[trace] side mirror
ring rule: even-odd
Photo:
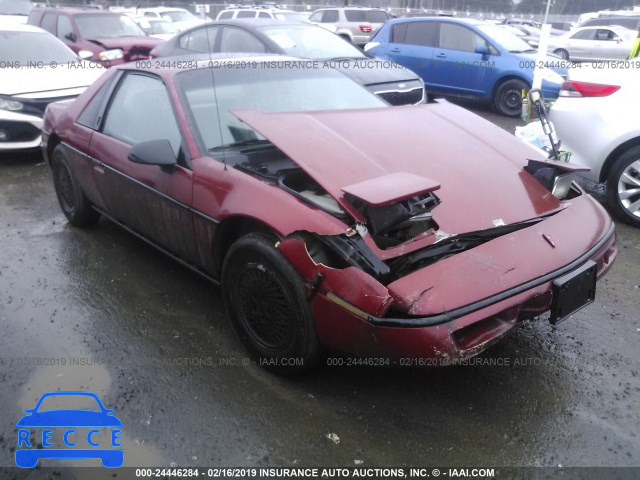
[[[487,60],[489,56],[489,49],[487,45],[479,45],[475,48],[475,52],[481,54],[482,58],[482,60]]]
[[[64,38],[72,42],[75,42],[77,39],[76,35],[72,32],[71,32],[64,35]]]
[[[165,139],[160,139],[137,143],[129,150],[128,159],[132,162],[147,165],[155,165],[165,167],[175,166],[177,163],[177,159],[169,141]]]

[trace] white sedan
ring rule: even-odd
[[[548,49],[548,53],[553,53],[566,60],[579,61],[590,61],[624,59],[628,57],[637,36],[636,31],[617,26],[598,26],[577,28],[565,34],[551,38]]]
[[[2,73],[0,77],[0,152],[18,150],[39,149],[41,138],[40,130],[45,109],[49,103],[73,99],[81,93],[99,77],[104,71],[99,65],[87,63],[78,58],[74,52],[58,39],[42,29],[28,25],[18,25],[0,24],[0,65]]]
[[[606,182],[608,204],[619,219],[640,228],[640,124],[635,106],[640,105],[640,69],[634,68],[611,70],[598,70],[584,67],[570,71],[570,80],[564,83],[559,99],[551,106],[550,115],[558,137],[562,142],[562,149],[572,152],[571,162],[585,165],[592,170],[584,175],[593,182]]]

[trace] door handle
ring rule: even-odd
[[[437,55],[436,53],[436,58],[445,58],[448,56],[444,53],[438,53]]]
[[[394,53],[399,53],[400,51],[400,49],[398,48],[393,48],[389,50]]]

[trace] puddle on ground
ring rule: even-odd
[[[108,398],[112,387],[111,376],[105,367],[100,365],[66,366],[48,366],[37,369],[31,376],[19,396],[18,405],[21,411],[34,408],[43,393],[58,391],[78,391],[95,393],[103,401],[108,402],[103,406],[109,410]],[[124,451],[124,466],[155,466],[164,464],[162,456],[154,447],[127,432],[127,419],[117,412],[114,414],[123,422],[119,440]],[[52,397],[41,405],[45,410],[56,409],[71,409],[78,408],[98,410],[97,403],[93,409],[89,404],[96,401],[89,397]],[[91,467],[102,466],[99,459],[70,460],[45,459],[39,461],[38,465],[42,467]],[[56,427],[51,434],[53,447],[64,448],[62,441],[65,427]],[[92,436],[94,443],[110,445],[110,432],[103,428]],[[78,448],[88,448],[86,437],[87,429],[78,427],[74,437]],[[92,478],[113,478],[113,470],[105,469],[98,471],[92,471]],[[39,445],[42,441],[41,427],[28,427]]]

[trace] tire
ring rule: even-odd
[[[57,145],[53,151],[52,160],[52,170],[55,190],[61,208],[69,223],[75,226],[87,226],[95,224],[101,215],[92,208],[91,204],[84,194],[80,186],[71,162],[64,151],[62,145]]]
[[[616,160],[608,174],[607,181],[607,202],[616,217],[632,226],[640,228],[640,146],[635,146],[624,153]]]
[[[564,60],[569,60],[569,54],[567,50],[562,49],[558,49],[553,52],[553,53],[557,55],[563,59]]]
[[[240,238],[231,247],[225,258],[222,274],[222,289],[225,306],[234,328],[243,343],[262,367],[284,374],[292,374],[307,370],[316,364],[320,356],[320,348],[303,281],[299,274],[275,247],[275,239],[263,234],[253,233]]]
[[[496,90],[494,97],[493,104],[496,111],[503,115],[511,117],[517,117],[521,115],[522,111],[522,90],[529,90],[529,86],[525,81],[518,79],[511,79],[503,82]]]
[[[349,35],[343,34],[338,35],[346,41],[350,43],[352,43],[351,37],[347,36]]]

